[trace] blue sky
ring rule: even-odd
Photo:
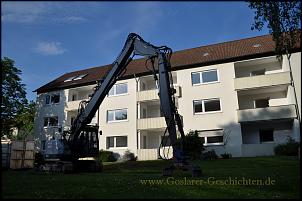
[[[246,2],[172,2],[160,2],[156,1],[150,2],[139,1],[119,2],[99,2],[95,1],[87,2],[57,2],[53,1],[29,2],[9,2],[1,1],[1,25],[2,31],[1,46],[2,58],[6,56],[14,60],[16,64],[22,71],[22,80],[26,86],[28,99],[35,100],[37,94],[32,91],[65,73],[73,71],[112,63],[119,53],[129,33],[134,32],[139,34],[147,41],[155,45],[165,45],[171,47],[175,51],[244,38],[268,34],[267,28],[260,32],[250,30],[254,14]]]

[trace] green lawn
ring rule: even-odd
[[[199,164],[204,172],[202,178],[191,178],[189,173],[177,171],[173,178],[168,179],[161,176],[162,168],[168,164],[168,161],[149,161],[118,163],[105,163],[103,173],[58,174],[54,175],[43,173],[34,172],[33,170],[21,171],[2,171],[2,194],[3,198],[299,198],[300,194],[299,190],[300,186],[300,175],[299,171],[300,165],[297,157],[257,157],[255,158],[244,158],[222,159],[211,161],[195,161],[194,163]],[[271,185],[231,185],[225,182],[231,179],[235,182],[243,179],[247,180],[264,180],[269,179],[276,182]],[[141,180],[146,180],[148,179],[162,181],[162,184],[151,184],[146,181],[144,185]],[[189,183],[182,183],[184,179],[196,182],[192,185],[184,185]],[[219,183],[213,184],[214,181]],[[210,183],[206,183],[209,179]]]

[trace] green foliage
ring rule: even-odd
[[[216,154],[215,150],[211,150],[203,153],[201,158],[203,159],[201,160],[214,160],[218,158],[217,154]]]
[[[232,158],[232,154],[228,153],[223,153],[225,154],[221,154],[221,157],[224,159],[228,159]]]
[[[131,150],[126,150],[123,156],[123,159],[127,161],[136,161],[137,159],[138,158],[134,155],[135,154],[129,151]]]
[[[113,162],[117,161],[117,158],[115,157],[113,152],[111,151],[100,150],[99,155],[99,159],[103,162]]]
[[[198,131],[190,131],[186,136],[185,134],[184,143],[184,150],[186,154],[187,155],[193,160],[200,159],[203,150],[204,150],[202,138],[198,136]],[[182,140],[180,137],[177,141],[176,146],[176,147],[181,148]]]
[[[33,136],[34,121],[36,112],[36,103],[32,101],[30,103],[24,106],[22,112],[18,114],[17,115],[15,118],[15,124],[18,129],[18,133],[17,138],[19,140],[23,140],[25,139]]]
[[[265,23],[267,26],[274,39],[276,47],[276,53],[280,59],[283,52],[290,55],[290,51],[294,48],[298,41],[299,36],[298,33],[299,29],[301,29],[301,1],[292,1],[249,1],[249,6],[251,9],[255,9],[254,23],[251,28],[252,30],[256,29],[260,31],[263,27]]]
[[[27,101],[26,96],[25,85],[21,83],[21,77],[20,79],[21,72],[14,64],[15,62],[9,58],[5,57],[1,59],[2,75],[2,99],[1,110],[2,127],[1,136],[6,135],[10,138],[11,132],[11,128],[15,126],[15,117],[23,111],[28,102]]]
[[[274,149],[275,154],[278,155],[295,156],[299,155],[298,154],[298,150],[300,145],[298,141],[297,143],[293,138],[289,137],[288,136],[287,142],[283,144],[277,145]]]

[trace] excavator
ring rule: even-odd
[[[104,77],[98,81],[93,93],[88,101],[82,101],[79,105],[78,114],[72,124],[70,129],[66,131],[62,131],[62,139],[56,140],[57,139],[48,140],[46,144],[46,150],[44,155],[45,161],[39,165],[39,169],[43,170],[63,172],[70,172],[87,170],[90,171],[102,171],[102,165],[97,158],[99,151],[99,142],[98,135],[100,135],[98,126],[89,125],[97,110],[116,81],[122,77],[126,71],[127,65],[132,61],[134,56],[138,55],[147,58],[146,63],[151,60],[152,66],[152,70],[146,66],[152,73],[158,87],[160,103],[160,109],[165,119],[167,127],[165,133],[167,132],[173,149],[172,164],[163,169],[163,176],[171,176],[176,168],[187,171],[190,170],[193,177],[200,177],[202,172],[200,167],[188,163],[188,157],[184,146],[185,136],[181,117],[176,108],[174,95],[176,91],[173,87],[173,81],[171,71],[170,59],[172,54],[171,48],[164,46],[155,46],[145,41],[136,33],[129,34],[122,50]],[[177,128],[180,135],[180,139],[178,139]],[[158,66],[153,66],[156,61]]]

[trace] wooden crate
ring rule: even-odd
[[[11,169],[18,169],[33,168],[34,166],[35,153],[34,148],[34,142],[32,141],[12,141],[11,149],[10,166]]]

